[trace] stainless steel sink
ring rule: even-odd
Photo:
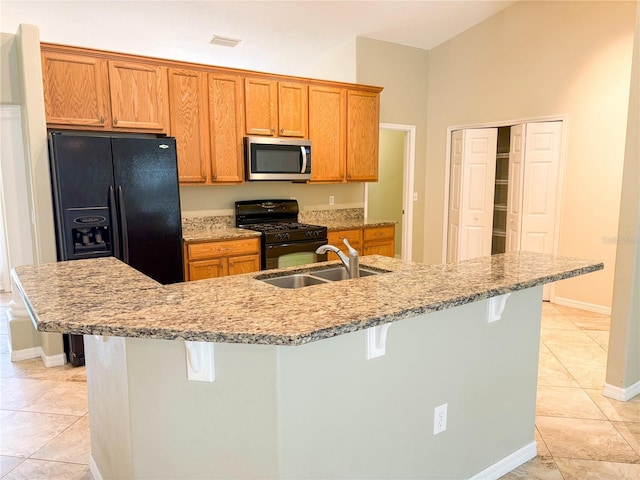
[[[307,274],[293,274],[277,277],[259,279],[265,282],[282,288],[291,288],[289,289],[301,288],[307,286],[326,283],[328,282],[320,278],[313,277]]]
[[[344,267],[331,267],[325,269],[300,273],[292,273],[274,277],[264,276],[259,276],[255,279],[283,288],[293,289],[345,280],[349,279],[349,275]],[[359,270],[361,277],[376,275],[389,272],[385,271],[379,271],[361,267]]]
[[[350,278],[348,273],[346,269],[342,267],[332,268],[315,272],[310,272],[310,275],[322,278],[331,281],[338,281],[345,280]],[[385,272],[379,272],[360,267],[359,272],[359,276],[362,277],[370,276]]]

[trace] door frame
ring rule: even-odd
[[[414,192],[415,158],[416,142],[416,126],[403,124],[380,123],[379,129],[400,131],[404,132],[403,188],[403,216],[402,235],[401,258],[407,261],[412,261],[413,212]],[[368,183],[365,182],[364,197],[364,217],[368,218]]]
[[[560,220],[562,209],[562,200],[564,196],[564,185],[568,136],[569,118],[568,114],[562,114],[538,117],[531,117],[474,124],[455,125],[447,127],[445,161],[444,209],[443,234],[442,263],[446,263],[447,256],[449,208],[451,137],[453,131],[458,130],[480,128],[495,128],[529,123],[558,121],[562,122],[562,134],[560,152],[560,159],[558,183],[558,188],[555,201],[556,211],[556,217],[554,223],[553,255],[557,255],[559,251]],[[550,298],[552,302],[555,300],[555,285],[553,282],[550,286]]]

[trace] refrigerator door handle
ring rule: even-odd
[[[123,191],[122,186],[118,186],[118,201],[120,221],[120,226],[122,231],[123,251],[123,256],[122,260],[128,264],[129,262],[129,252],[128,231],[127,226],[126,213],[124,201],[124,195]]]
[[[115,191],[113,186],[109,186],[109,206],[112,228],[112,240],[111,238],[113,253],[116,258],[121,259],[120,244],[120,238],[118,224],[116,204],[115,195]]]

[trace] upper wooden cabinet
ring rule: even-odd
[[[321,183],[372,181],[378,181],[379,102],[379,93],[317,86],[311,86],[309,97],[309,126],[312,143],[312,182]]]
[[[378,180],[379,87],[291,77],[75,47],[41,43],[46,120],[48,129],[63,129],[147,133],[173,135],[177,140],[179,180],[182,185],[209,185],[244,182],[244,161],[243,140],[246,135],[310,138],[312,142],[312,183],[340,183]]]
[[[240,76],[220,73],[209,73],[208,78],[209,93],[210,139],[212,183],[238,183],[244,181],[243,132],[243,108],[242,81]]]
[[[279,125],[278,136],[308,138],[308,86],[304,84],[288,82],[278,82],[278,117]]]
[[[156,130],[160,132],[168,131],[168,100],[167,71],[166,67],[123,61],[108,61],[112,122],[114,130]]]
[[[373,92],[348,90],[347,98],[347,181],[378,181],[379,119],[379,94]]]
[[[312,182],[345,182],[346,175],[346,89],[311,85],[309,89],[309,137],[312,143]]]
[[[306,84],[291,82],[282,82],[268,79],[249,77],[244,79],[245,118],[246,124],[245,129],[246,135],[258,135],[307,138],[308,132],[308,88]]]
[[[209,138],[209,118],[207,106],[208,90],[206,73],[190,70],[169,68],[168,72],[170,123],[172,134],[176,139],[179,182],[187,184],[197,184],[204,183],[208,180]]]
[[[98,53],[92,55],[84,50],[71,47],[49,47],[42,45],[43,76],[46,118],[48,126],[52,128],[71,128],[76,129],[168,133],[169,119],[167,77],[166,67],[148,64],[108,59]]]
[[[42,51],[42,61],[44,88],[45,108],[47,123],[54,127],[106,129],[111,128],[111,117],[108,86],[109,85],[107,60],[82,55],[48,52]]]

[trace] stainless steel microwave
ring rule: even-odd
[[[246,179],[252,181],[305,181],[311,178],[311,140],[267,137],[249,136],[245,138]]]

